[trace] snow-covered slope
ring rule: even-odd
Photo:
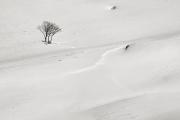
[[[0,92],[0,119],[5,120],[83,120],[179,120],[180,116],[178,114],[180,109],[179,102],[179,95],[180,91],[179,87],[180,69],[180,16],[179,12],[180,8],[180,0],[78,0],[0,0]],[[54,39],[53,44],[49,45],[45,45],[41,42],[42,36],[37,27],[43,20],[49,20],[54,22],[61,26],[63,31],[57,34]],[[130,45],[129,49],[125,49],[126,45]],[[110,9],[115,5],[117,9]]]
[[[1,114],[1,118],[9,120],[14,119],[22,120],[27,119],[58,119],[80,119],[122,119],[127,120],[131,118],[135,119],[144,119],[151,120],[159,117],[163,119],[168,112],[174,118],[173,114],[177,115],[178,119],[179,89],[179,55],[180,45],[179,38],[173,38],[173,39],[139,42],[132,43],[128,50],[125,50],[123,45],[108,51],[101,56],[95,63],[84,68],[73,64],[75,64],[85,57],[91,58],[93,56],[86,53],[94,53],[94,50],[84,50],[85,52],[75,58],[72,57],[56,62],[33,66],[23,65],[19,67],[8,68],[8,69],[1,71]],[[120,107],[126,105],[127,109],[122,114],[123,109]],[[86,60],[80,64],[87,66],[87,60]],[[95,49],[95,51],[101,51],[102,47]],[[153,111],[156,109],[160,110],[157,112]],[[170,101],[165,99],[171,98]],[[72,59],[74,59],[80,60],[78,61]],[[70,63],[70,66],[66,65]],[[167,119],[170,119],[168,115]],[[110,113],[115,111],[115,113]],[[107,114],[106,112],[111,112]]]

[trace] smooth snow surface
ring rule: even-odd
[[[0,93],[0,120],[180,120],[180,22],[180,0],[0,0]],[[46,45],[41,42],[43,38],[37,27],[43,20],[48,20],[56,23],[62,28],[62,32],[55,35],[52,45]],[[116,9],[112,9],[115,5]],[[126,50],[127,44],[129,46]]]

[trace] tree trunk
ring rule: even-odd
[[[45,41],[43,42],[47,42],[48,35],[46,31],[45,37]]]
[[[50,43],[52,43],[52,39],[53,35],[51,35],[50,39]]]
[[[46,42],[47,40],[47,36],[44,36],[44,41],[42,42]]]
[[[50,34],[48,37],[48,42],[46,43],[51,44],[50,38]]]

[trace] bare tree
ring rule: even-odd
[[[45,21],[39,26],[38,27],[38,28],[42,33],[44,37],[44,41],[42,42],[45,42],[49,44],[53,43],[52,42],[52,39],[54,35],[58,32],[62,30],[63,29],[58,28],[60,27],[54,23],[48,22],[49,21]]]

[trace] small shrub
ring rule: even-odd
[[[112,6],[111,5],[110,10],[116,10],[117,8],[117,6]]]
[[[128,49],[130,46],[131,45],[126,45],[125,48],[125,50],[129,50]]]

